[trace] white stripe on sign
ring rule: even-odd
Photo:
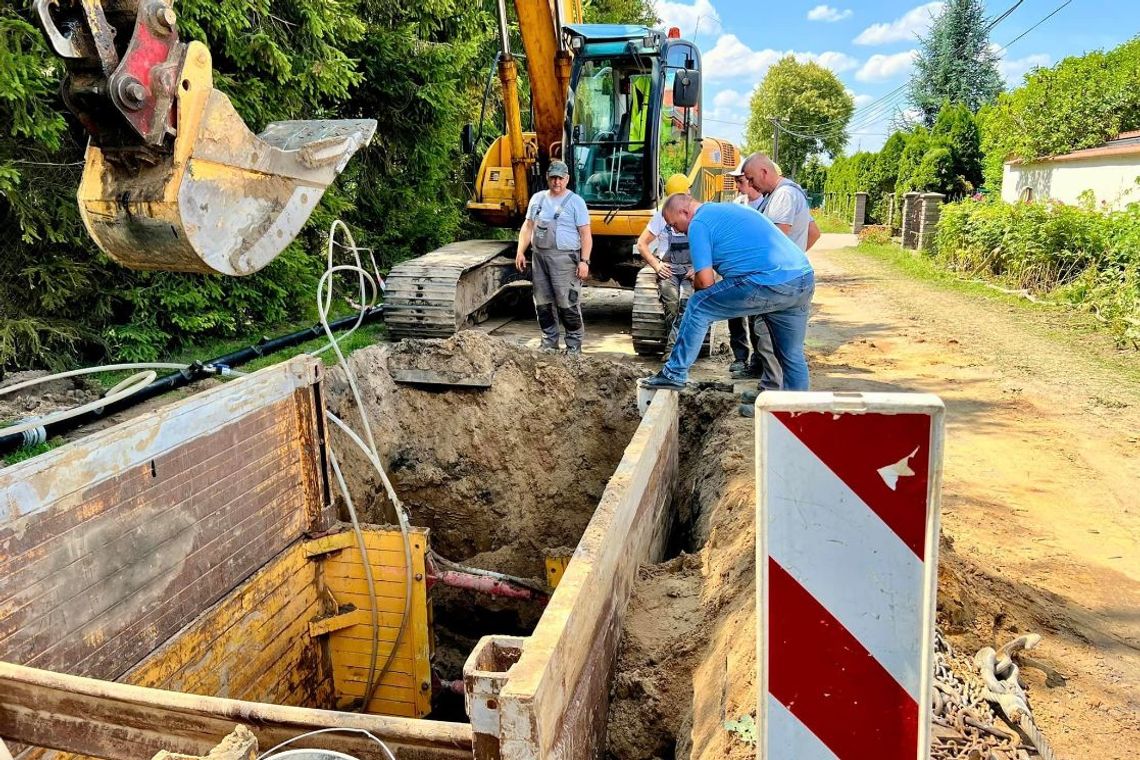
[[[921,674],[916,670],[923,620],[923,563],[869,507],[777,418],[769,417],[769,461],[781,463],[782,469],[768,473],[768,554],[844,626],[920,705],[927,701],[920,694]]]
[[[766,737],[760,740],[766,742],[768,757],[774,760],[838,760],[837,756],[776,698],[767,694],[767,721],[763,724]]]

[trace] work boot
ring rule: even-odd
[[[566,355],[571,356],[576,356],[581,355],[582,351],[581,346],[567,346],[565,350]]]
[[[559,351],[559,346],[557,342],[553,343],[543,340],[540,344],[540,351],[545,352],[555,352]]]
[[[735,376],[737,372],[741,372],[747,369],[747,362],[743,361],[733,361],[729,366],[729,371],[731,375]]]
[[[734,379],[757,379],[761,377],[761,370],[757,367],[750,365],[744,365],[739,371],[730,371],[731,377]]]
[[[667,377],[660,372],[649,377],[640,379],[638,382],[639,386],[652,389],[681,390],[685,388],[685,384],[677,382]]]
[[[756,389],[750,389],[746,390],[741,393],[741,399],[744,404],[754,404],[759,395],[765,390],[761,388]]]
[[[737,409],[742,417],[753,418],[755,414],[755,408],[754,404],[741,403]]]

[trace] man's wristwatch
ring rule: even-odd
[[[590,261],[588,260],[583,259],[579,261],[581,262],[579,263],[584,264],[588,267],[590,266]]]

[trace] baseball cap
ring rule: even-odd
[[[735,169],[729,172],[728,171],[728,176],[735,177],[741,177],[744,175],[743,168],[742,164]]]
[[[567,164],[562,161],[556,160],[550,163],[547,172],[547,177],[560,177],[567,178],[569,175],[569,170]]]

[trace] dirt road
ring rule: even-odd
[[[965,651],[1004,642],[1023,631],[1041,632],[1045,639],[1033,656],[1041,666],[1024,671],[1037,719],[1062,758],[1133,758],[1140,755],[1140,389],[1135,380],[1140,357],[1113,353],[1102,338],[1073,338],[1052,311],[1026,309],[1002,300],[911,279],[888,264],[848,248],[852,236],[828,235],[812,253],[819,281],[808,342],[814,389],[828,390],[933,392],[947,402],[947,441],[942,509],[945,542],[940,583],[940,616],[955,645]],[[593,288],[586,299],[587,352],[610,354],[655,370],[657,364],[632,357],[627,326],[629,293]],[[537,327],[523,320],[496,328],[495,334],[537,344]],[[725,356],[701,361],[693,377],[725,379]]]
[[[1038,721],[1063,757],[1133,758],[1140,755],[1140,389],[1124,366],[1140,357],[1113,356],[1100,340],[1078,341],[1056,333],[1054,315],[911,280],[876,259],[848,250],[822,251],[813,257],[821,280],[809,343],[815,387],[832,390],[911,390],[938,393],[948,405],[942,531],[953,547],[947,554],[940,592],[943,614],[953,621],[959,647],[1005,642],[1017,632],[1034,631],[1045,636],[1035,658],[1068,678],[1066,685],[1049,688],[1042,670],[1025,671]]]

